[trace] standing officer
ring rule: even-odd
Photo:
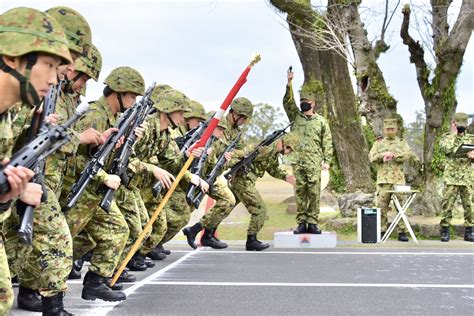
[[[329,170],[332,153],[333,150],[331,133],[327,122],[325,118],[315,112],[316,102],[316,93],[304,85],[300,92],[300,109],[298,109],[294,99],[292,85],[293,74],[290,70],[287,76],[288,82],[285,95],[283,99],[283,105],[288,117],[290,121],[295,121],[292,130],[299,136],[300,141],[296,149],[293,169],[296,180],[295,196],[297,209],[297,214],[296,219],[298,226],[294,231],[295,234],[301,234],[305,233],[316,234],[320,234],[321,230],[317,227],[319,216],[321,170]]]
[[[377,171],[377,181],[376,202],[376,206],[380,208],[382,212],[381,217],[381,225],[384,229],[387,228],[387,215],[392,194],[387,192],[393,189],[396,184],[405,185],[405,179],[403,169],[403,163],[412,156],[411,150],[406,142],[397,137],[398,127],[397,119],[384,119],[384,138],[375,142],[369,153],[369,160],[376,165]],[[406,228],[403,222],[400,222],[398,229],[399,233],[398,240],[403,242],[407,242],[408,238],[406,234]]]
[[[474,236],[472,230],[473,223],[472,216],[472,186],[474,182],[474,171],[473,167],[474,159],[474,151],[470,151],[463,157],[455,157],[454,154],[462,144],[474,144],[474,135],[467,132],[466,129],[468,125],[468,116],[464,113],[456,113],[453,118],[452,127],[456,129],[456,133],[449,132],[444,134],[440,141],[440,148],[445,154],[447,159],[447,163],[444,175],[445,188],[443,194],[441,228],[441,241],[446,242],[450,241],[449,228],[452,218],[452,209],[457,199],[458,195],[460,195],[464,211],[464,222],[465,228],[464,241],[474,242]]]

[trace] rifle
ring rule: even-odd
[[[120,138],[125,135],[128,130],[130,125],[136,118],[138,114],[138,103],[124,112],[114,126],[119,130],[112,133],[107,139],[104,144],[101,145],[95,153],[82,172],[79,178],[73,185],[71,191],[68,196],[67,202],[62,211],[66,212],[68,210],[74,207],[82,194],[89,183],[106,164],[110,155],[113,151]]]
[[[180,154],[184,154],[191,146],[193,144],[201,137],[208,125],[212,117],[204,122],[202,122],[196,127],[186,133],[186,134],[175,139],[175,141],[180,149]],[[157,198],[163,188],[162,182],[157,181],[152,188],[153,197]]]
[[[241,171],[246,175],[249,171],[249,167],[258,155],[263,147],[267,146],[271,144],[275,141],[280,138],[285,134],[287,129],[292,126],[294,122],[292,122],[282,129],[275,131],[264,139],[261,143],[259,143],[251,153],[247,155],[231,168],[228,172],[223,175],[228,180],[234,177],[237,173],[237,172]]]
[[[242,132],[240,132],[234,140],[226,147],[224,151],[220,156],[216,164],[207,177],[205,181],[209,184],[209,190],[211,190],[214,183],[221,172],[223,168],[226,163],[225,154],[234,150],[241,136]],[[199,206],[203,198],[205,193],[200,190],[194,197],[189,204],[197,209]]]
[[[208,156],[207,152],[210,147],[215,139],[215,137],[211,136],[206,143],[203,154],[201,156],[198,160],[194,160],[190,170],[192,174],[196,174],[200,177],[204,166]],[[191,205],[193,199],[195,195],[195,191],[198,186],[194,184],[191,183],[187,191],[186,197],[187,203]]]
[[[6,176],[3,171],[8,165],[16,167],[22,166],[32,170],[38,163],[38,161],[42,161],[70,140],[70,136],[68,130],[88,109],[88,104],[82,104],[77,107],[73,116],[67,120],[64,124],[50,127],[42,131],[31,141],[14,154],[9,163],[0,167],[0,195],[4,194],[11,189]],[[22,241],[27,243],[31,242],[32,235],[33,207],[27,207],[23,216],[22,225],[18,233]]]
[[[127,186],[130,180],[126,171],[129,161],[130,156],[132,153],[132,148],[136,141],[135,128],[140,126],[144,122],[148,115],[154,111],[153,104],[151,97],[153,91],[156,84],[155,82],[148,89],[143,97],[139,102],[139,113],[136,120],[130,126],[127,138],[125,142],[116,153],[112,162],[111,166],[107,172],[109,174],[113,174],[118,175],[121,179],[121,184]],[[110,208],[115,190],[107,187],[103,186],[105,193],[100,205],[103,210],[107,212]]]
[[[42,112],[40,113],[35,109],[34,115],[29,129],[27,135],[26,142],[30,142],[34,140],[40,132],[45,132],[50,125],[45,122],[45,118],[54,113],[57,100],[59,96],[61,83],[52,86],[44,100]],[[21,223],[17,233],[21,243],[30,245],[32,242],[33,220],[33,214],[35,207],[18,200],[17,203],[17,212],[21,218]],[[43,193],[41,198],[41,202],[47,202],[47,190],[44,185],[44,179],[45,159],[41,159],[36,165],[33,170],[35,174],[30,182],[41,184]]]

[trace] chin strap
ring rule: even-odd
[[[166,116],[169,121],[170,122],[172,127],[174,128],[172,129],[176,129],[178,127],[174,122],[168,112],[167,114],[166,112]]]
[[[29,80],[31,75],[31,71],[32,67],[36,64],[38,57],[38,53],[31,53],[26,55],[27,63],[25,70],[25,75],[23,75],[14,69],[10,67],[0,57],[0,69],[5,72],[10,74],[17,79],[20,83],[20,93],[21,101],[33,107],[40,104],[41,100],[38,95],[35,89]],[[32,98],[32,103],[28,97],[28,95]]]
[[[116,92],[117,99],[120,107],[120,112],[123,113],[127,110],[126,109],[123,104],[123,93]]]

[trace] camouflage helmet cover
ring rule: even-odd
[[[103,82],[112,90],[116,92],[123,93],[129,92],[134,93],[138,95],[143,95],[145,91],[145,85],[144,80],[141,74],[136,70],[130,67],[118,67],[111,71],[111,72]]]
[[[296,148],[300,140],[299,136],[294,132],[289,132],[291,133],[287,133],[282,139],[285,146],[287,146],[291,147],[292,150],[296,150]]]
[[[244,116],[250,119],[252,117],[253,113],[253,104],[246,98],[241,97],[241,98],[234,99],[234,100],[231,105],[231,108],[236,114]]]
[[[203,105],[197,102],[198,101],[191,100],[189,104],[190,111],[185,113],[184,117],[187,119],[192,118],[198,118],[204,120],[206,120],[207,119],[205,110]]]
[[[453,118],[457,126],[462,127],[467,127],[468,125],[468,115],[465,113],[459,112],[454,114]]]
[[[398,128],[398,120],[394,118],[386,118],[388,119],[384,119],[384,129],[391,128]]]
[[[151,99],[154,103],[155,107],[160,111],[164,113],[170,113],[180,111],[190,112],[189,103],[190,101],[188,97],[183,94],[183,93],[168,86],[169,87],[157,86],[152,93]]]
[[[63,6],[56,6],[45,11],[55,18],[60,24],[63,28],[69,45],[69,49],[76,52],[80,54],[86,53],[87,46],[91,44],[92,42],[91,28],[85,18],[78,12],[70,8]]]
[[[51,54],[60,57],[66,65],[73,62],[69,52],[67,40],[62,27],[56,20],[46,13],[31,8],[19,7],[10,10],[0,15],[0,55],[4,55],[14,57],[22,56],[29,53],[36,52]]]
[[[102,67],[102,57],[99,51],[95,45],[91,44],[88,51],[86,56],[82,55],[79,59],[76,60],[75,65],[75,70],[85,73],[95,81],[99,81],[98,80]]]

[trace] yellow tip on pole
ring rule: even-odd
[[[257,53],[253,55],[252,58],[251,63],[250,61],[249,67],[252,67],[261,60],[261,55],[258,53]]]
[[[121,264],[114,276],[111,282],[111,287],[115,284],[133,255],[134,255],[140,246],[143,240],[147,234],[151,229],[153,224],[171,196],[175,190],[185,173],[189,168],[191,164],[194,159],[194,155],[190,155],[190,156],[177,176],[171,187],[168,191],[159,205],[151,217],[149,221],[143,229],[141,233],[131,248],[125,259]]]

